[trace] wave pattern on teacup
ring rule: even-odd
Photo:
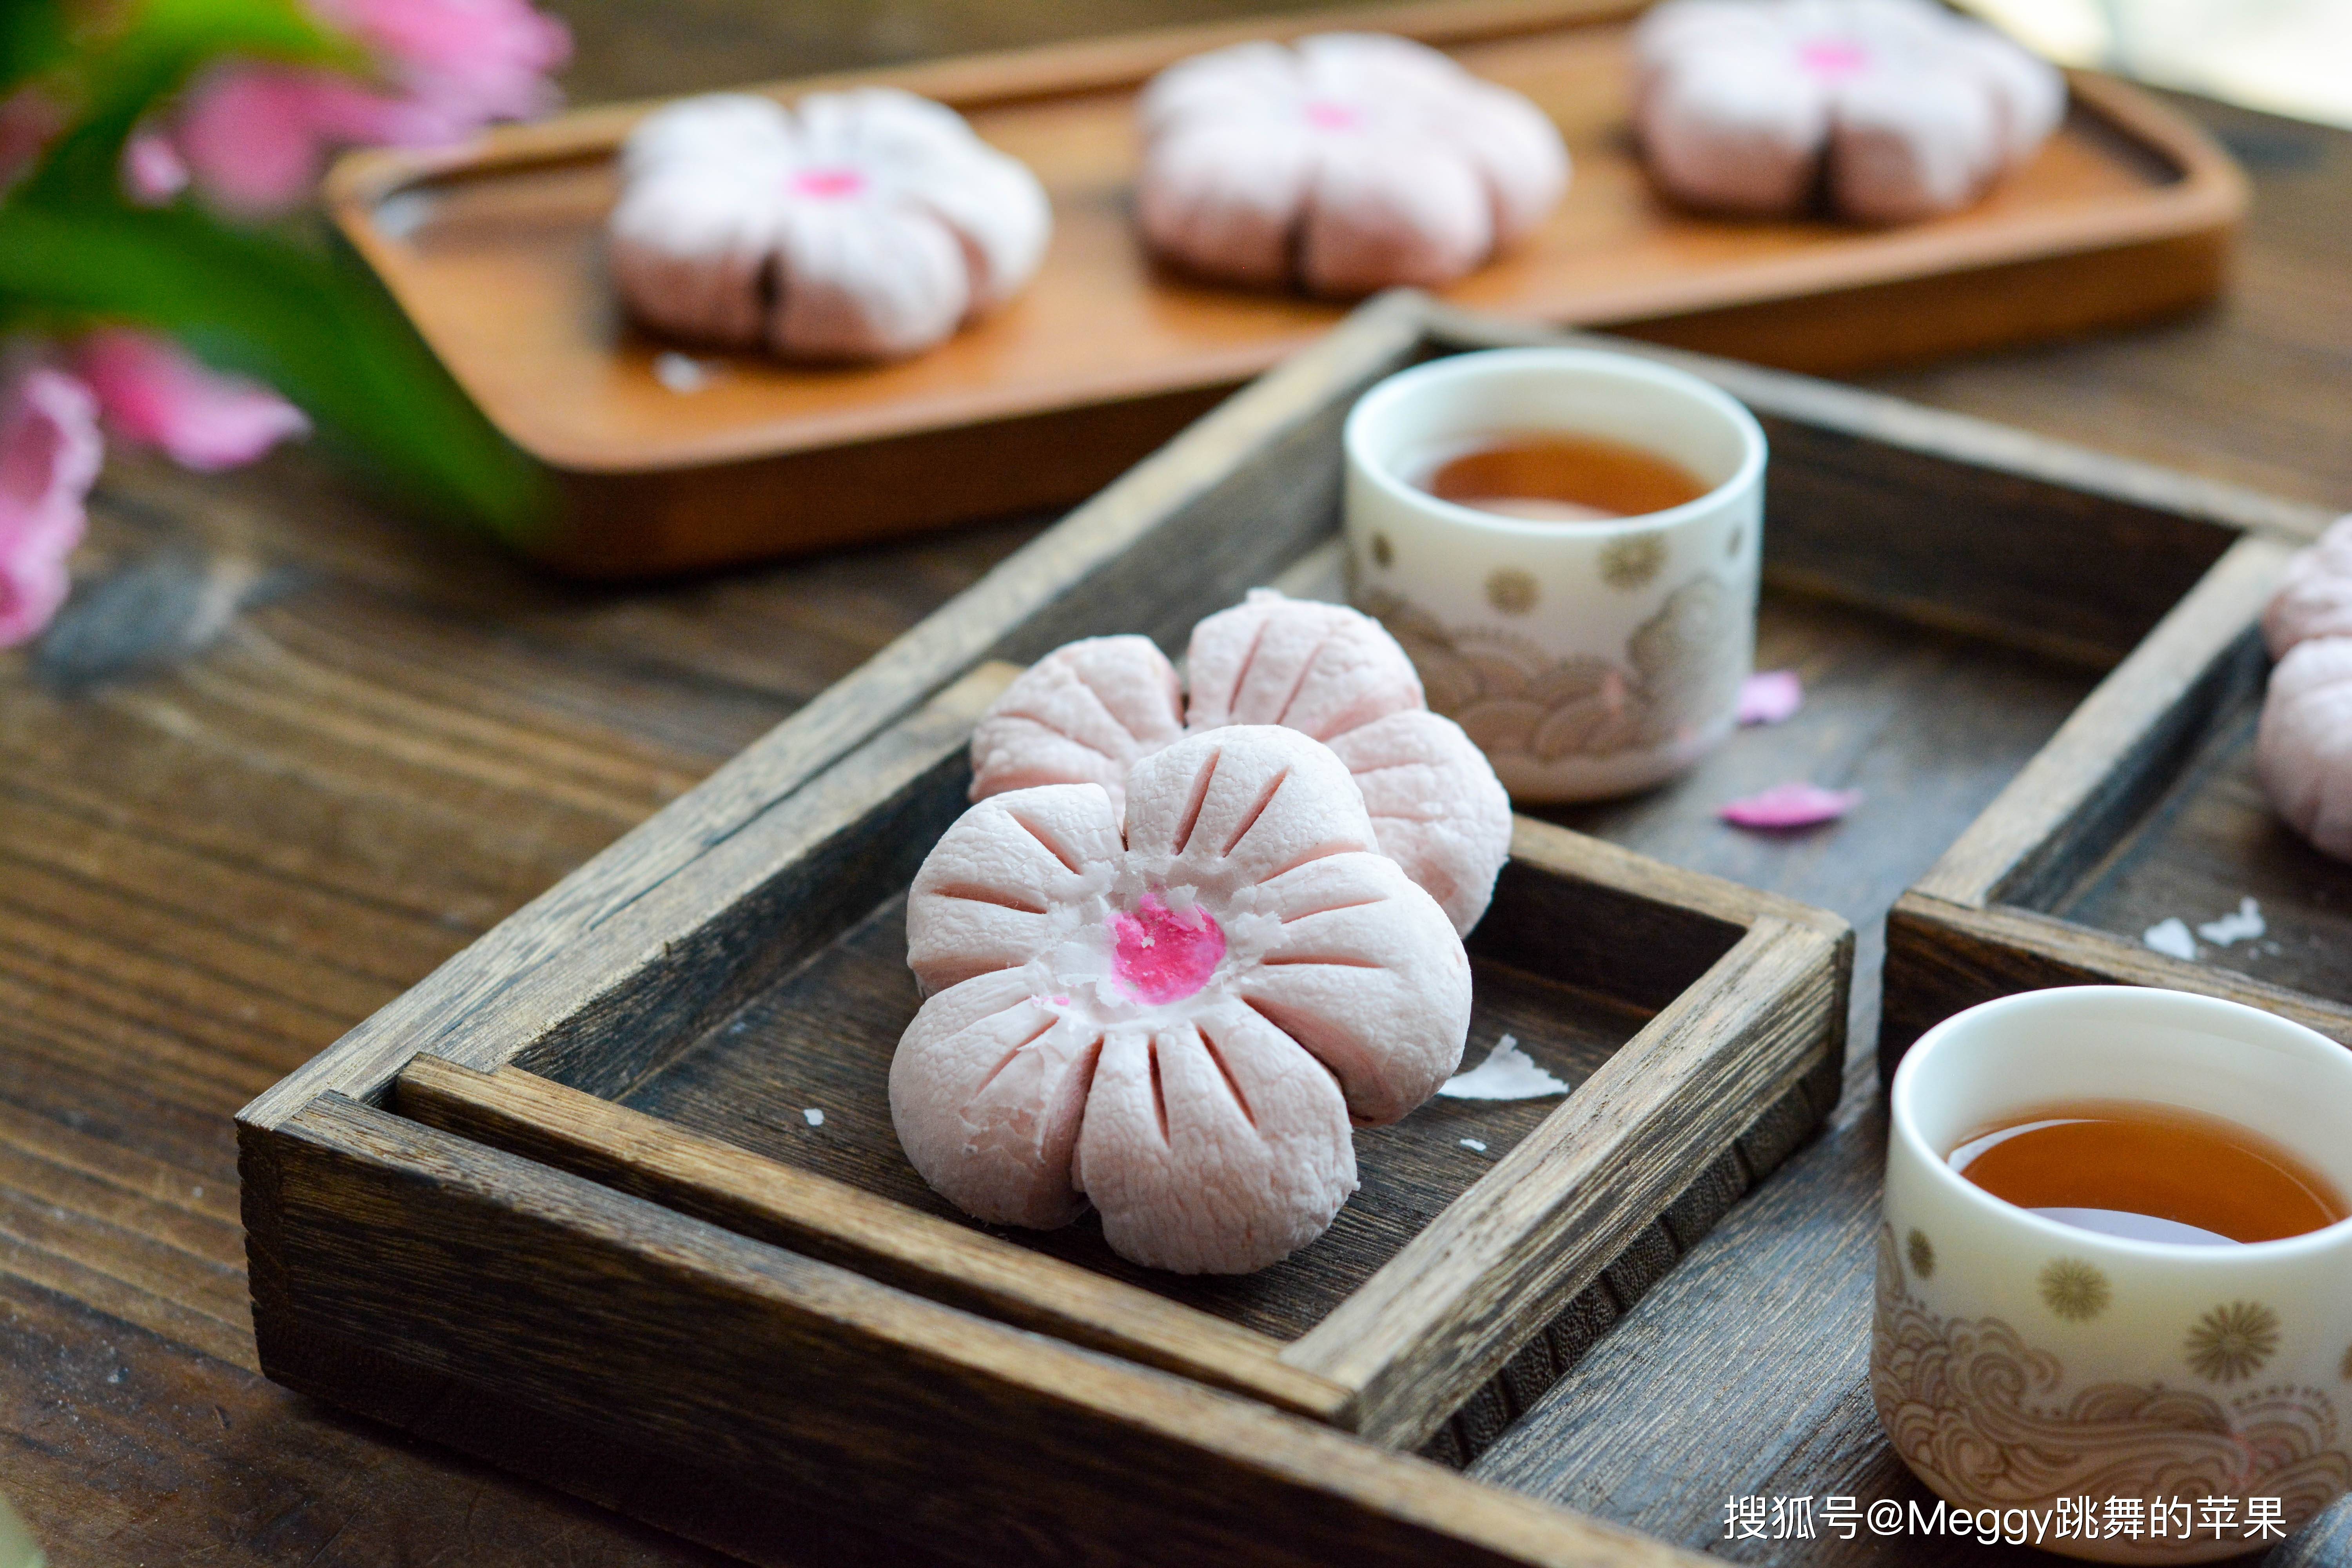
[[[1738,643],[1726,630],[1740,612],[1738,594],[1710,574],[1681,585],[1629,638],[1624,662],[1586,655],[1556,661],[1530,643],[1507,634],[1447,628],[1438,618],[1394,593],[1372,588],[1363,595],[1366,607],[1412,655],[1432,709],[1454,719],[1488,754],[1520,753],[1549,763],[1570,756],[1601,757],[1661,745],[1684,738],[1731,702],[1742,675]]]
[[[1936,1316],[1910,1291],[1893,1226],[1880,1226],[1872,1394],[1885,1429],[1904,1459],[1941,1495],[1996,1506],[2046,1506],[2060,1498],[2274,1497],[2282,1500],[2284,1529],[2294,1531],[2352,1485],[2352,1454],[2345,1450],[2334,1402],[2313,1387],[2268,1387],[2228,1402],[2186,1390],[2117,1383],[2094,1384],[2063,1395],[2066,1370],[2059,1356],[2030,1345],[2013,1326],[1998,1318],[1947,1319]],[[2237,1549],[2208,1540],[2185,1542],[2176,1552],[2152,1541],[2133,1542],[2134,1561],[2193,1562]]]

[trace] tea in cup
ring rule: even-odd
[[[1648,787],[1688,768],[1733,731],[1738,689],[1752,666],[1766,446],[1759,426],[1738,401],[1699,378],[1638,356],[1588,349],[1529,348],[1465,353],[1399,373],[1367,392],[1345,422],[1346,521],[1353,602],[1382,621],[1413,658],[1432,708],[1461,723],[1520,801],[1588,800]]]
[[[2274,1543],[2352,1487],[2352,1051],[2300,1025],[2221,999],[2147,988],[2081,986],[2014,994],[1958,1014],[1921,1037],[1895,1075],[1873,1337],[1872,1389],[1882,1423],[1905,1463],[1936,1493],[1961,1509],[2037,1511],[2074,1526],[2039,1540],[2043,1548],[2095,1562],[2192,1563],[2237,1555]]]

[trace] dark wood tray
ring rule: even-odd
[[[1285,574],[1296,590],[1333,570],[1343,414],[1379,376],[1434,354],[1547,337],[1399,294],[1232,400],[743,754],[247,1109],[240,1121],[258,1339],[271,1375],[753,1556],[775,1538],[777,1479],[825,1503],[825,1540],[853,1556],[955,1541],[983,1559],[1014,1530],[1049,1530],[1056,1548],[1114,1539],[1144,1560],[1324,1561],[1393,1535],[1477,1561],[1538,1561],[1624,1550],[1578,1522],[1330,1431],[1331,1423],[1448,1456],[1477,1446],[1622,1314],[1741,1184],[1717,1153],[1664,1173],[1609,1213],[1633,1228],[1562,1250],[1559,1273],[1513,1271],[1525,1214],[1466,1274],[1435,1270],[1428,1296],[1359,1306],[1381,1268],[1317,1303],[1126,1302],[1117,1322],[1028,1277],[920,1256],[922,1235],[974,1233],[879,1179],[872,1106],[789,1077],[840,1068],[824,1042],[876,1037],[875,992],[853,980],[890,967],[887,903],[953,802],[958,746],[998,658],[1025,661],[1076,636],[1139,628],[1176,647],[1201,612]],[[1853,1019],[1874,1027],[1878,918],[2084,698],[2254,524],[2307,522],[2300,510],[1801,378],[1647,349],[1712,377],[1756,408],[1771,439],[1761,661],[1803,668],[1812,699],[1795,721],[1740,737],[1676,785],[1563,818],[1633,850],[1834,908],[1861,930]],[[1517,885],[1575,885],[1562,918],[1641,867],[1649,907],[1681,910],[1684,937],[1654,947],[1681,973],[1592,974],[1569,952],[1515,952],[1496,916],[1478,939],[1494,973],[1479,1037],[1510,1024],[1576,1078],[1591,1071],[1643,1009],[1677,1010],[1771,920],[1817,943],[1836,928],[1768,900],[1530,825],[1521,830]],[[1794,773],[1869,790],[1864,808],[1827,832],[1762,840],[1713,821],[1721,799]],[[772,1195],[816,1173],[933,1224],[883,1238]],[[1367,1327],[1360,1357],[1229,1356],[1243,1331],[1277,1341],[1318,1311]],[[813,1173],[797,1112],[818,1094],[864,1142]],[[1717,1151],[1774,1097],[1742,1092],[1706,1111]],[[1432,1185],[1427,1235],[1496,1190]],[[1582,1188],[1510,1182],[1563,1215]],[[1136,1281],[1082,1267],[1093,1303]],[[756,1072],[733,1026],[773,1051]]]
[[[1357,1134],[1363,1184],[1324,1239],[1276,1267],[1240,1278],[1174,1276],[1129,1265],[1108,1251],[1091,1217],[1062,1231],[982,1230],[928,1189],[902,1154],[887,1114],[890,1055],[919,1001],[905,965],[905,889],[917,862],[966,805],[968,721],[1013,671],[992,664],[844,763],[824,784],[866,804],[678,941],[698,952],[677,995],[651,1000],[649,978],[611,1001],[627,1023],[562,1021],[491,1075],[425,1056],[405,1069],[394,1104],[401,1113],[953,1304],[1265,1400],[1382,1443],[1466,1459],[1580,1352],[1579,1296],[1607,1277],[1619,1297],[1639,1290],[1818,1124],[1832,1104],[1843,1052],[1851,931],[1832,916],[1654,863],[1543,823],[1521,822],[1493,912],[1472,937],[1477,1049],[1509,1033],[1539,1062],[1580,1089],[1563,1101],[1435,1101],[1395,1126]],[[768,935],[781,908],[818,900],[828,913],[786,941]],[[740,969],[711,954],[758,953]]]
[[[1891,912],[1881,1049],[1885,1073],[1926,1026],[1968,1005],[2019,991],[2062,984],[2112,983],[2159,985],[2222,996],[2275,1012],[2352,1045],[2352,868],[2319,854],[2275,816],[2252,770],[2253,744],[2269,666],[2259,619],[2293,551],[2327,521],[2316,507],[2279,531],[2243,536]],[[2263,938],[2223,945],[2201,940],[2196,962],[2149,949],[2144,933],[2169,918],[2194,928],[2236,908],[2252,896],[2269,929]]]
[[[1577,166],[1567,202],[1541,232],[1446,295],[1455,304],[1556,322],[1633,324],[1655,340],[1804,370],[1839,372],[2090,330],[2183,308],[2217,291],[2244,183],[2225,154],[2197,128],[2136,88],[2078,75],[2070,120],[2032,163],[1969,211],[1892,230],[1817,222],[1727,222],[1678,211],[1651,192],[1626,132],[1628,0],[1440,0],[1432,4],[1266,18],[772,86],[779,97],[858,81],[888,81],[954,104],[988,139],[1033,165],[1055,199],[1058,233],[1040,276],[1016,308],[916,360],[875,369],[805,369],[754,354],[692,353],[720,372],[705,389],[682,396],[654,374],[664,343],[626,325],[603,272],[600,230],[614,193],[612,154],[646,105],[594,110],[493,134],[461,153],[368,152],[340,164],[329,186],[332,219],[493,423],[558,480],[562,510],[526,548],[565,570],[607,575],[684,570],[1076,500],[1104,484],[1238,383],[1303,347],[1344,314],[1331,302],[1191,284],[1151,266],[1131,232],[1132,95],[1150,73],[1193,52],[1244,38],[1368,26],[1427,39],[1537,100],[1564,129]]]

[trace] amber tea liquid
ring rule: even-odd
[[[2323,1228],[2352,1214],[2333,1184],[2284,1147],[2232,1121],[2174,1106],[2131,1100],[2082,1100],[2050,1104],[2016,1113],[1970,1137],[1949,1153],[1948,1162],[1964,1178],[2007,1202],[2076,1227],[2134,1239],[2205,1245],[2231,1245],[2284,1238]]]
[[[1665,510],[1698,499],[1712,489],[1675,463],[1638,447],[1605,437],[1561,432],[1501,433],[1434,460],[1418,484],[1431,495],[1455,504],[1526,520],[1570,524],[1606,521]]]

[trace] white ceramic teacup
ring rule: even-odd
[[[1756,420],[1736,400],[1699,378],[1633,355],[1585,349],[1532,348],[1472,352],[1390,376],[1360,398],[1345,423],[1346,525],[1354,602],[1381,620],[1415,658],[1432,708],[1455,720],[1486,752],[1514,797],[1536,802],[1598,798],[1649,786],[1686,769],[1732,731],[1738,691],[1752,665],[1766,444]],[[1533,521],[1444,501],[1417,487],[1433,462],[1482,438],[1557,431],[1612,438],[1673,460],[1709,488],[1701,498],[1669,510],[1600,523]]]
[[[2226,1557],[2273,1544],[2352,1485],[2352,1220],[2284,1240],[2217,1247],[2133,1240],[2068,1226],[1996,1198],[1954,1171],[1949,1152],[1995,1121],[2053,1101],[2090,1099],[2150,1100],[2216,1115],[2269,1137],[2352,1194],[2352,1052],[2304,1026],[2223,999],[2137,987],[2076,987],[2014,994],[1956,1015],[1922,1036],[1895,1074],[1872,1353],[1872,1388],[1882,1423],[1907,1466],[1941,1498],[1969,1510],[2034,1510],[2091,1525],[2040,1540],[2044,1548],[2098,1562],[2183,1563]]]

